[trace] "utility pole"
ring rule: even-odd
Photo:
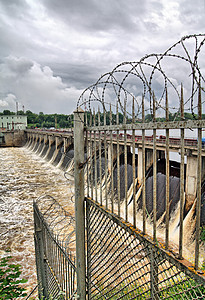
[[[16,113],[18,116],[18,102],[16,102]]]
[[[55,129],[57,129],[57,116],[55,116]]]

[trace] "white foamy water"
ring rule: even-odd
[[[35,287],[36,283],[36,276],[33,231],[33,201],[39,197],[46,194],[53,197],[67,210],[74,214],[74,208],[71,199],[69,184],[62,171],[48,163],[32,152],[25,148],[0,148],[0,257],[7,255],[7,251],[10,251],[9,255],[13,257],[12,262],[22,265],[22,277],[28,280],[26,287],[29,293]]]

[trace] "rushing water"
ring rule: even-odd
[[[62,171],[48,163],[37,155],[25,148],[0,148],[0,257],[7,256],[9,250],[12,257],[13,262],[22,265],[22,277],[28,279],[26,286],[29,293],[36,285],[36,276],[33,232],[33,200],[43,195],[47,194],[53,197],[66,209],[73,213],[73,204],[70,199],[70,191],[68,183]]]

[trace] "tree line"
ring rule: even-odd
[[[74,122],[74,115],[72,114],[68,115],[62,114],[44,114],[43,112],[35,113],[34,113],[29,110],[25,112],[21,110],[19,112],[18,110],[18,115],[26,115],[27,117],[27,127],[30,128],[72,128],[74,125],[73,120]],[[15,115],[16,113],[9,110],[5,110],[2,112],[0,112],[0,115]],[[110,124],[110,114],[108,111],[106,114],[106,125]],[[100,120],[101,124],[104,124],[104,115],[102,112],[100,115]],[[91,116],[90,112],[86,112],[87,116],[87,123],[90,124],[90,116]],[[123,123],[123,116],[120,112],[119,115],[119,123]],[[116,114],[112,114],[112,119],[113,123],[116,123]],[[95,116],[96,120],[96,124],[98,124],[98,115]],[[92,124],[94,123],[93,116],[92,118]]]
[[[68,115],[62,114],[44,114],[43,112],[39,112],[39,114],[31,112],[32,111],[28,110],[25,112],[21,110],[19,112],[18,110],[18,115],[26,115],[27,117],[27,127],[30,128],[66,128],[73,127],[73,114]],[[2,112],[0,112],[0,115],[14,115],[17,114],[9,110],[5,110]]]
[[[42,112],[34,113],[29,110],[25,112],[23,110],[18,111],[18,115],[26,115],[27,117],[28,128],[70,128],[74,126],[74,114],[67,115],[63,114],[45,114]],[[195,118],[199,117],[190,113],[184,112],[184,120],[192,120]],[[180,115],[169,113],[169,119],[170,121],[174,120],[177,121],[181,120]],[[16,113],[9,110],[5,110],[2,112],[0,112],[0,115],[15,115]],[[105,116],[106,124],[110,124],[110,114],[108,111]],[[151,114],[147,114],[144,121],[149,122],[153,119]],[[117,121],[116,114],[112,114],[112,124],[116,124]],[[104,114],[100,112],[100,123],[104,125]],[[119,113],[119,123],[122,124],[124,119],[123,114]],[[90,112],[87,112],[87,123],[90,124]],[[160,122],[166,121],[164,117],[159,117],[161,118],[156,118],[156,121],[162,121]],[[127,123],[132,123],[132,118],[127,117]],[[96,124],[98,124],[98,117],[97,113],[95,117],[96,119]],[[202,119],[205,119],[205,114],[202,114]],[[141,120],[137,118],[136,122],[141,122]],[[93,117],[92,119],[92,125],[93,123]]]

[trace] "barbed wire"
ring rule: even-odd
[[[199,58],[202,56],[202,65],[203,63],[203,55],[205,54],[202,50],[205,42],[205,34],[192,34],[184,37],[171,46],[163,53],[155,53],[147,54],[138,61],[127,62],[123,62],[119,64],[110,72],[104,74],[92,85],[86,88],[80,96],[77,102],[77,111],[80,107],[87,106],[90,112],[93,108],[97,108],[105,113],[109,111],[111,103],[113,110],[119,108],[120,112],[125,116],[132,117],[130,101],[134,98],[135,108],[135,117],[140,119],[142,112],[142,98],[144,98],[146,105],[145,110],[147,114],[153,115],[153,105],[155,105],[157,111],[161,113],[166,111],[165,98],[167,93],[170,95],[169,100],[169,113],[175,113],[175,117],[180,114],[181,93],[180,88],[182,83],[186,94],[183,104],[185,109],[191,113],[195,119],[197,104],[197,95],[200,88],[204,94],[205,90],[203,86],[205,82],[204,71],[205,65],[200,66]]]

